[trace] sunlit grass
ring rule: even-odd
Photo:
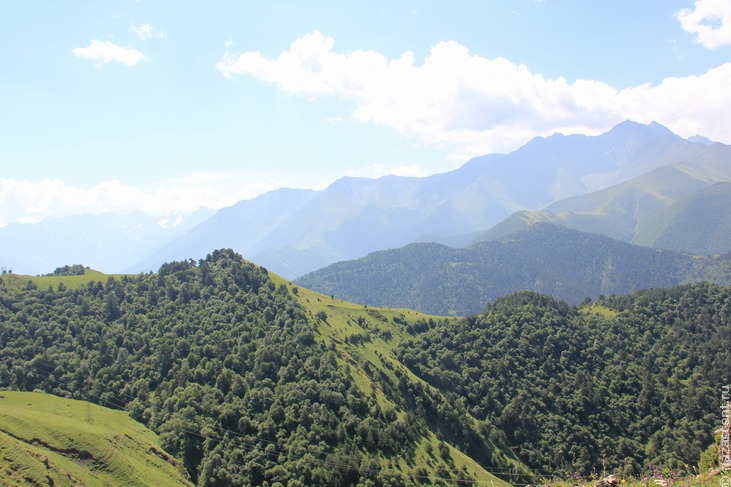
[[[5,485],[51,485],[126,486],[139,485],[144,486],[191,485],[186,479],[178,462],[163,451],[155,433],[129,418],[125,411],[116,411],[79,401],[41,393],[0,391],[4,397],[0,398],[0,454],[6,467],[0,473],[0,484]]]

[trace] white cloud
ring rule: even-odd
[[[165,33],[155,30],[151,24],[145,23],[138,26],[133,25],[130,27],[130,31],[142,39],[145,40],[155,37],[161,39],[165,37]]]
[[[693,9],[683,9],[675,14],[685,31],[696,36],[696,42],[709,49],[714,49],[727,45],[731,45],[731,3],[727,0],[696,0]]]
[[[69,185],[59,179],[48,179],[37,182],[4,178],[0,178],[0,227],[16,222],[36,222],[48,217],[60,217],[87,214],[98,214],[109,212],[124,214],[139,210],[166,222],[176,215],[188,213],[202,207],[217,209],[280,187],[289,183],[298,188],[307,187],[307,182],[292,180],[293,176],[289,175],[257,173],[253,174],[223,174],[195,173],[189,175],[160,182],[148,188],[140,188],[115,180],[103,181],[90,188]],[[323,181],[318,187],[322,187],[330,181]]]
[[[490,59],[470,54],[467,48],[454,41],[441,42],[433,46],[422,64],[417,66],[412,52],[406,52],[396,59],[389,59],[377,52],[361,50],[343,53],[334,51],[334,40],[315,31],[293,42],[289,48],[274,59],[267,58],[259,52],[245,52],[237,56],[227,55],[215,66],[226,77],[247,73],[286,92],[310,98],[328,96],[340,98],[353,104],[351,116],[355,120],[373,122],[389,126],[403,134],[417,137],[424,143],[453,148],[452,159],[459,160],[492,152],[511,150],[538,135],[549,135],[555,132],[597,134],[607,130],[622,120],[658,121],[681,135],[703,134],[718,140],[731,140],[731,129],[726,114],[729,101],[731,64],[721,66],[702,75],[683,78],[668,78],[657,86],[645,85],[618,90],[601,81],[587,80],[546,79],[543,75],[503,58]]]
[[[629,114],[633,120],[645,123],[655,120],[667,126],[676,133],[685,137],[700,134],[717,141],[731,143],[731,121],[727,115],[731,105],[731,62],[712,69],[699,76],[677,77],[669,77],[657,86],[644,85],[624,90],[620,93],[620,102],[623,106],[623,111]]]
[[[107,41],[93,40],[87,47],[79,48],[74,48],[72,52],[74,56],[84,58],[100,61],[100,65],[108,62],[115,61],[128,66],[132,66],[145,58],[143,53],[134,48],[124,48]]]

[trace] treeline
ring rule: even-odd
[[[91,283],[79,289],[0,291],[0,386],[26,390],[36,389],[129,410],[132,416],[159,433],[164,449],[182,459],[187,472],[198,485],[377,485],[416,485],[414,478],[386,473],[378,459],[394,457],[411,459],[421,423],[397,416],[393,410],[382,410],[374,397],[363,394],[338,364],[335,353],[316,340],[303,310],[284,285],[276,286],[265,270],[247,263],[230,251],[217,251],[204,260],[165,264],[158,273]]]
[[[455,403],[463,402],[474,416],[493,425],[493,441],[512,450],[533,469],[566,475],[618,470],[624,474],[639,475],[648,465],[685,470],[697,464],[701,453],[713,440],[714,431],[720,423],[720,388],[731,383],[731,290],[706,283],[661,290],[645,291],[601,301],[581,310],[548,297],[526,291],[496,300],[483,315],[445,324],[437,323],[397,348],[398,359]]]
[[[61,267],[57,267],[53,272],[45,275],[46,276],[68,276],[85,275],[86,269],[83,265],[79,264],[75,264],[73,265],[66,265]]]

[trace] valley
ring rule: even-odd
[[[0,486],[67,487],[731,487],[731,89],[731,0],[620,1],[242,1],[67,1],[0,2]]]
[[[685,140],[660,125],[624,122],[603,135],[538,137],[516,151],[475,158],[454,171],[426,177],[342,178],[323,190],[280,189],[212,212],[203,209],[166,228],[141,215],[62,219],[0,227],[0,389],[8,394],[0,402],[5,426],[0,437],[9,467],[0,472],[1,482],[106,485],[150,484],[307,486],[524,485],[596,477],[599,470],[636,480],[653,468],[693,476],[697,464],[710,471],[719,420],[713,391],[731,381],[731,251],[728,219],[731,147],[702,139]],[[128,427],[147,435],[129,444],[117,441]],[[75,413],[61,417],[36,412],[33,406]],[[44,269],[31,276],[21,269]]]

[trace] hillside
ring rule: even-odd
[[[668,289],[645,291],[601,301],[577,310],[545,296],[524,292],[496,300],[483,315],[447,324],[439,323],[398,347],[395,354],[409,369],[453,399],[463,401],[476,418],[485,420],[495,428],[493,439],[498,444],[508,445],[534,469],[551,472],[564,471],[564,478],[603,469],[625,475],[638,475],[652,464],[655,468],[691,472],[701,453],[714,441],[714,432],[720,423],[718,384],[729,384],[731,373],[731,289],[699,284]]]
[[[216,251],[203,260],[164,264],[158,273],[91,281],[77,288],[25,286],[18,289],[0,285],[0,386],[93,398],[98,404],[125,410],[160,435],[160,445],[177,458],[197,485],[260,485],[264,482],[288,485],[349,485],[369,480],[377,485],[410,485],[452,478],[502,484],[489,470],[506,479],[526,478],[528,470],[509,453],[503,453],[484,435],[484,426],[392,360],[391,350],[408,334],[408,329],[430,318],[413,312],[392,310],[381,313],[298,289],[229,251]]]
[[[481,242],[462,249],[455,249],[436,244],[413,244],[399,249],[377,252],[358,260],[337,263],[298,279],[300,285],[367,305],[409,307],[431,313],[465,315],[482,312],[489,301],[516,291],[530,290],[550,295],[576,305],[586,297],[595,298],[600,295],[621,294],[645,288],[673,286],[684,282],[692,269],[701,264],[690,256],[632,245],[602,236],[567,229],[557,225],[527,218],[513,225],[505,225],[491,231],[496,237],[502,231],[501,239]]]
[[[725,254],[731,251],[731,182],[727,183],[718,183],[695,192],[675,202],[651,221],[645,222],[638,230],[634,241],[639,244],[660,248],[690,252],[699,255]]]
[[[192,486],[178,467],[179,462],[164,451],[157,436],[139,423],[132,421],[126,413],[79,401],[40,393],[7,391],[0,391],[0,451],[4,465],[0,472],[0,484],[5,485],[50,485],[123,486],[130,485],[159,486]]]
[[[727,228],[728,208],[721,193],[728,184],[720,184],[714,189],[709,189],[717,184],[731,182],[731,146],[716,143],[692,159],[667,165],[622,183],[588,194],[577,196],[553,203],[541,211],[541,217],[573,229],[593,233],[597,233],[627,242],[703,255],[727,252],[730,235]]]
[[[158,434],[161,447],[175,457],[197,485],[449,485],[457,482],[496,485],[533,483],[545,476],[589,475],[600,467],[638,475],[646,462],[673,469],[696,463],[699,452],[710,444],[717,419],[714,390],[729,379],[730,289],[704,285],[633,294],[596,303],[580,310],[539,294],[523,293],[496,300],[483,315],[465,319],[443,318],[404,309],[377,308],[349,303],[294,285],[247,262],[229,250],[221,250],[202,260],[167,263],[156,273],[93,281],[76,288],[0,288],[0,386],[93,398],[96,403],[125,411]]]
[[[61,276],[51,275],[35,276],[16,274],[5,274],[0,277],[0,281],[6,289],[35,289],[40,288],[44,289],[53,288],[53,289],[64,288],[77,289],[94,282],[105,281],[111,277],[116,279],[124,277],[124,274],[106,274],[92,269],[86,268],[84,274],[78,275],[71,275]]]

